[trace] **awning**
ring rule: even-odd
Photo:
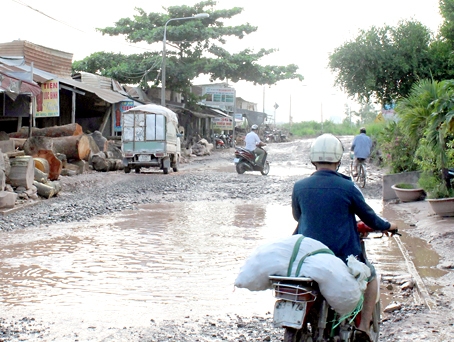
[[[60,78],[56,78],[59,82],[67,85],[72,87],[96,94],[100,98],[105,101],[111,104],[118,103],[124,101],[131,101],[132,99],[111,90],[103,89],[78,81],[72,79]]]
[[[41,88],[36,84],[31,83],[5,74],[0,71],[0,92],[5,92],[8,96],[14,100],[20,95],[24,94],[25,95],[38,96],[41,92]]]

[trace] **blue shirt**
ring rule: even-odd
[[[334,171],[328,170],[318,170],[310,176],[295,182],[292,194],[292,205],[293,217],[298,223],[297,233],[317,240],[323,243],[345,262],[348,256],[353,255],[363,262],[365,261],[362,253],[355,214],[367,225],[376,230],[386,230],[390,228],[390,222],[378,216],[366,202],[361,192],[350,178]]]
[[[370,156],[372,145],[372,140],[364,133],[362,133],[356,136],[355,136],[353,140],[351,150],[355,152],[354,153],[356,158],[362,158],[366,159]]]

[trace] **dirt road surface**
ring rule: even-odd
[[[268,149],[272,172],[266,177],[256,172],[237,175],[233,165],[233,149],[215,151],[209,156],[190,158],[189,162],[182,165],[180,172],[164,175],[159,171],[145,171],[140,175],[126,175],[122,172],[90,173],[72,177],[61,177],[63,189],[58,197],[40,201],[15,212],[0,217],[1,237],[16,230],[25,230],[34,227],[46,227],[58,229],[62,224],[87,221],[92,218],[115,213],[125,210],[136,210],[146,203],[169,203],[178,202],[195,203],[205,201],[226,202],[239,201],[289,206],[292,187],[295,181],[312,173],[314,169],[307,157],[311,139],[269,145]],[[406,225],[405,233],[423,241],[439,255],[434,267],[445,272],[443,276],[434,278],[414,274],[409,270],[411,285],[405,284],[384,274],[381,289],[390,297],[388,311],[384,313],[381,326],[380,341],[452,341],[454,336],[452,299],[454,295],[454,280],[452,270],[454,263],[453,233],[454,218],[441,218],[433,214],[426,202],[399,203],[393,202],[383,204],[383,212],[389,207],[396,217],[391,217]],[[210,315],[195,320],[190,317],[183,319],[160,322],[150,321],[149,326],[112,327],[109,335],[97,336],[95,322],[88,329],[91,334],[82,335],[68,326],[63,336],[57,336],[52,330],[52,321],[42,321],[39,315],[11,317],[4,308],[0,312],[0,341],[221,341],[282,341],[284,331],[272,327],[272,312],[259,316],[230,315],[221,318]],[[367,185],[363,192],[367,200],[381,203],[383,170],[369,163]],[[349,164],[348,153],[345,153],[340,172],[347,173]],[[349,148],[352,137],[343,137],[344,147]],[[412,267],[412,255],[408,255],[408,268]],[[395,257],[405,260],[405,256]]]

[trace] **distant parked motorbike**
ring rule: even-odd
[[[216,134],[214,134],[213,139],[215,144],[215,148],[217,149],[222,148],[226,148],[226,145],[224,141],[220,135]]]
[[[270,169],[270,165],[267,159],[267,153],[265,149],[265,154],[263,160],[263,165],[258,165],[256,162],[256,155],[252,152],[242,147],[236,147],[235,154],[234,162],[236,166],[236,170],[238,174],[242,174],[247,171],[260,171],[262,175],[267,175]]]
[[[225,142],[228,148],[229,147],[234,147],[235,145],[233,140],[233,136],[229,134],[226,134],[225,137]]]

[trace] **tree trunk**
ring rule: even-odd
[[[83,134],[82,127],[76,123],[60,126],[56,126],[44,128],[32,128],[32,136],[60,137],[67,136],[77,136]],[[20,132],[10,133],[9,136],[11,138],[29,138],[29,128],[25,126],[18,131]]]
[[[39,150],[52,150],[53,144],[53,139],[48,137],[38,136],[32,136],[26,140],[23,146],[23,149],[26,155],[30,155],[31,156],[36,157],[37,154]]]
[[[105,152],[107,149],[107,144],[108,140],[98,131],[96,131],[89,135],[91,136],[101,152]],[[97,153],[94,149],[93,152],[93,153]]]
[[[35,168],[36,168],[42,172],[48,174],[49,174],[50,168],[50,166],[48,160],[44,158],[39,157],[35,157],[34,160],[35,164]]]
[[[90,144],[87,135],[83,134],[77,136],[69,136],[65,137],[53,138],[53,149],[54,153],[60,153],[66,155],[67,160],[88,160],[90,152]]]
[[[46,150],[39,150],[37,156],[37,158],[41,158],[46,159],[49,165],[49,174],[48,176],[49,180],[53,181],[58,179],[61,173],[62,169],[62,164],[61,160],[57,158],[53,152],[54,151]]]
[[[38,195],[47,199],[56,195],[56,188],[51,184],[53,183],[47,183],[45,184],[35,181],[34,184],[37,189],[37,191]]]
[[[5,141],[0,141],[0,150],[4,153],[10,152],[14,152],[15,150],[15,148],[14,141],[10,140],[3,140]]]
[[[27,188],[25,189],[30,189],[33,184],[34,178],[34,161],[32,157],[28,156],[20,157],[11,159],[10,164],[11,162],[11,167],[7,183],[11,184],[11,186],[16,187],[21,186]]]
[[[23,150],[24,148],[24,143],[25,143],[27,139],[25,138],[13,138],[9,139],[12,140],[14,144],[15,149]]]
[[[4,191],[0,191],[0,208],[12,208],[15,206],[15,202],[17,198],[17,194],[13,192]]]
[[[34,181],[36,181],[40,183],[46,183],[48,180],[48,174],[47,174],[43,172],[37,168],[35,166],[34,175]]]

